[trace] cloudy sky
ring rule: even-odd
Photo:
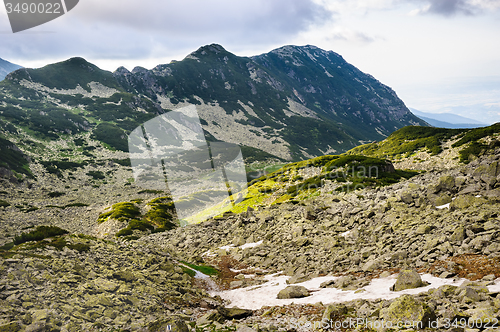
[[[79,4],[67,14],[49,23],[26,31],[12,34],[5,8],[0,5],[0,58],[28,67],[38,67],[74,56],[81,56],[102,68],[112,71],[122,65],[130,69],[136,66],[151,68],[159,64],[181,59],[201,46],[212,43],[220,43],[229,51],[242,56],[258,55],[287,44],[300,45],[310,44],[339,53],[349,62],[393,88],[408,106],[426,112],[451,112],[488,123],[500,122],[500,0],[180,0],[80,0]]]

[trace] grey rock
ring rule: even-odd
[[[303,286],[299,286],[293,285],[295,286],[288,286],[284,289],[279,292],[277,296],[278,299],[284,299],[301,298],[306,297],[310,295],[309,291]]]
[[[419,274],[415,270],[411,269],[405,269],[400,272],[397,279],[395,284],[391,288],[392,291],[399,291],[407,289],[411,289],[426,286],[427,284],[423,282]]]
[[[380,313],[381,318],[388,322],[392,322],[393,326],[396,326],[398,322],[402,322],[409,321],[415,324],[421,324],[422,328],[430,327],[431,322],[435,321],[436,317],[435,312],[426,304],[413,298],[412,296],[405,294],[393,301],[388,308],[382,309]]]
[[[380,264],[377,260],[371,260],[367,262],[362,266],[362,270],[366,272],[371,272],[379,268]]]
[[[226,319],[230,320],[233,319],[240,319],[251,316],[254,312],[251,310],[246,309],[242,309],[235,307],[234,308],[218,307],[217,310],[220,315]]]
[[[331,319],[338,318],[348,313],[348,308],[343,304],[331,304],[326,307],[326,308],[323,313],[322,317],[322,321],[330,321]]]

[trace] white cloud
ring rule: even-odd
[[[120,60],[162,58],[191,52],[204,44],[219,43],[235,51],[246,48],[270,49],[285,44],[300,33],[331,19],[332,13],[323,7],[309,0],[260,0],[244,1],[222,0],[203,1],[193,0],[178,1],[132,0],[87,0],[81,2],[68,14],[46,24],[22,33],[15,34],[5,33],[0,44],[0,56],[9,59],[18,59],[22,61],[39,61],[43,59],[63,59],[72,56],[82,56],[91,60],[98,59],[109,59]],[[0,23],[0,29],[10,30],[6,14]]]

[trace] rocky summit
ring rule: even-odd
[[[238,58],[215,44],[194,52],[184,60],[148,70],[106,72],[78,58],[38,70],[21,70],[10,74],[0,85],[0,238],[0,331],[146,331],[225,331],[389,331],[393,330],[478,331],[498,329],[500,310],[500,124],[474,129],[447,129],[408,125],[414,120],[389,89],[345,63],[339,55],[312,47],[285,47],[254,58]],[[258,143],[240,146],[247,165],[248,186],[240,192],[231,192],[232,204],[216,203],[187,220],[178,217],[177,206],[207,204],[218,191],[212,188],[176,199],[167,189],[141,187],[135,178],[124,140],[129,132],[172,106],[190,102],[201,107],[200,117],[207,139],[220,139],[218,109],[241,119],[241,134],[255,127],[276,138],[275,150]],[[307,146],[270,124],[298,119],[301,125],[316,120],[333,130],[334,113],[348,125],[349,110],[359,115],[360,126],[377,124],[381,136],[371,137],[362,145],[345,126],[335,125],[334,139],[350,143],[337,153]],[[241,106],[245,111],[226,112],[226,103],[214,98],[219,87],[229,92],[228,107]],[[237,93],[255,90],[269,93],[259,100],[241,99]],[[327,84],[345,88],[345,98],[326,95]],[[351,91],[348,78],[357,78],[365,88]],[[318,131],[317,139],[333,139]],[[202,80],[181,80],[189,74]],[[259,128],[257,119],[267,123]]]

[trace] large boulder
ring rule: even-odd
[[[450,204],[450,210],[463,209],[467,208],[471,206],[474,206],[486,203],[487,200],[482,197],[476,197],[472,195],[460,195],[454,199]]]
[[[377,260],[370,260],[363,264],[362,269],[365,272],[371,272],[379,268],[380,264]]]
[[[441,206],[452,202],[452,198],[446,193],[443,193],[441,194],[435,198],[434,203],[435,206]]]
[[[439,180],[438,186],[441,191],[448,191],[448,192],[452,191],[455,186],[455,178],[452,176],[441,176]]]
[[[384,320],[386,325],[392,323],[392,325],[396,327],[398,323],[403,323],[407,322],[413,325],[414,328],[421,329],[430,327],[430,323],[436,321],[436,316],[433,310],[429,306],[422,302],[418,301],[409,295],[403,295],[392,302],[389,307],[381,310],[380,317]]]
[[[254,312],[251,310],[246,309],[242,309],[235,307],[232,308],[218,307],[217,310],[220,315],[226,319],[230,320],[235,319],[240,319],[251,316]]]
[[[323,311],[322,321],[328,321],[332,320],[336,318],[339,318],[344,315],[348,313],[348,309],[345,305],[341,304],[331,304],[326,307],[326,308],[324,312]]]
[[[284,299],[301,298],[306,297],[310,295],[309,291],[303,286],[299,286],[293,285],[295,286],[288,286],[284,289],[279,292],[277,296],[278,299]]]
[[[419,274],[415,270],[411,269],[405,269],[400,272],[397,279],[395,284],[391,288],[392,291],[399,291],[407,289],[411,289],[421,287],[427,286],[428,284],[423,282]]]
[[[466,235],[466,231],[464,227],[462,226],[460,226],[456,228],[450,238],[450,241],[455,242],[461,242],[465,239]]]

